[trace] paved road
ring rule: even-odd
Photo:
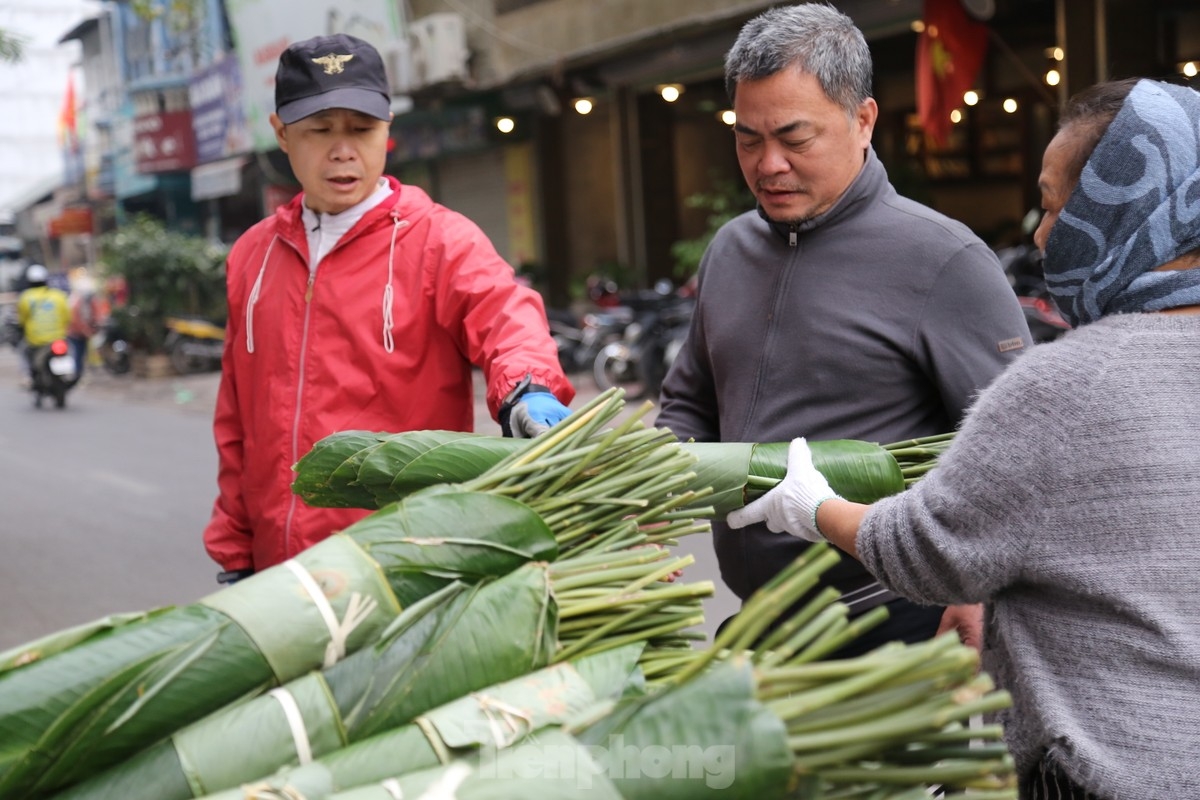
[[[94,369],[69,397],[67,410],[33,409],[29,394],[18,389],[17,355],[8,348],[0,350],[0,614],[0,649],[107,614],[192,602],[217,588],[213,580],[216,568],[204,553],[199,540],[215,491],[215,458],[210,426],[219,373],[153,379],[113,376]],[[678,551],[696,557],[696,564],[685,572],[686,581],[712,580],[718,594],[706,603],[705,631],[711,636],[719,622],[736,610],[737,602],[720,582],[708,535],[697,535],[681,540]],[[476,380],[476,427],[479,432],[499,434],[498,425],[490,419],[482,394],[482,380]],[[576,378],[580,396],[571,405],[577,408],[597,394],[587,375]],[[653,409],[644,419],[653,422]]]

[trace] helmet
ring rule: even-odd
[[[39,283],[43,284],[47,282],[49,275],[47,268],[39,264],[32,264],[27,268],[25,277],[28,283]]]

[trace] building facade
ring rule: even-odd
[[[639,287],[664,277],[680,280],[673,247],[705,236],[713,209],[695,199],[723,195],[728,202],[743,202],[723,83],[723,58],[744,21],[775,4],[764,0],[243,0],[147,0],[105,3],[103,13],[63,38],[83,43],[89,133],[84,144],[82,194],[95,207],[96,232],[139,210],[158,215],[174,227],[229,241],[299,189],[268,126],[275,60],[289,42],[321,33],[349,32],[376,43],[388,63],[395,94],[389,171],[477,221],[513,266],[529,273],[555,305],[569,302],[589,275],[602,274]],[[1187,79],[1186,64],[1200,59],[1200,10],[1186,0],[974,0],[965,3],[988,27],[987,55],[975,83],[977,103],[961,106],[947,143],[935,146],[917,123],[914,64],[923,0],[841,0],[837,3],[867,34],[875,63],[875,95],[881,110],[873,144],[900,191],[963,221],[990,242],[1003,245],[1038,199],[1035,179],[1061,103],[1068,93],[1101,79],[1138,75]]]

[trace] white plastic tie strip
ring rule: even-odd
[[[285,566],[295,575],[309,595],[320,613],[330,635],[330,640],[326,649],[323,668],[329,668],[345,657],[348,639],[355,629],[371,616],[378,604],[374,597],[364,597],[361,593],[355,592],[351,594],[344,618],[339,622],[332,606],[317,582],[304,566],[293,559],[283,562]]]
[[[281,687],[270,690],[268,694],[276,700],[280,705],[290,729],[300,765],[305,765],[312,761],[312,749],[300,709],[293,696],[287,689]]]

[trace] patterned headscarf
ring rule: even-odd
[[[1084,167],[1078,183],[1061,212],[1046,243],[1043,265],[1048,287],[1060,309],[1073,326],[1085,325],[1107,314],[1161,310],[1200,303],[1200,269],[1159,272],[1150,271],[1200,246],[1200,93],[1183,87],[1142,79],[1134,87]]]

